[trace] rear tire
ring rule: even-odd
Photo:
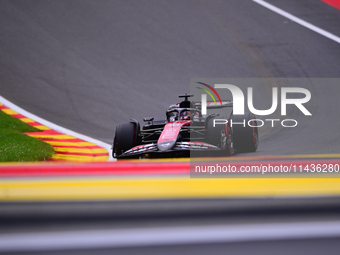
[[[227,124],[218,124],[214,126],[214,119],[223,119],[228,120],[228,118],[224,117],[215,117],[208,120],[207,129],[207,142],[210,144],[220,147],[222,150],[222,154],[225,155],[230,156],[234,153],[233,146],[233,136],[232,131],[229,125],[229,120]]]
[[[116,128],[115,135],[113,143],[113,149],[112,154],[113,152],[113,157],[121,155],[121,154],[139,144],[136,138],[138,137],[139,132],[138,128],[136,124],[131,122],[124,122],[119,124]]]
[[[254,152],[257,150],[259,142],[257,123],[255,119],[256,119],[256,116],[249,112],[244,115],[232,115],[231,120],[232,118],[232,124],[234,147],[237,153],[238,152]],[[238,123],[245,123],[245,127],[241,124],[233,124],[237,122]],[[249,123],[251,126],[247,125],[249,120],[253,120]]]

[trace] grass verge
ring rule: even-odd
[[[21,133],[28,132],[36,132],[41,131],[7,114],[0,110],[0,162],[20,162],[37,161],[41,161],[46,160],[52,157],[54,150],[52,146],[44,142],[37,139],[31,137]]]

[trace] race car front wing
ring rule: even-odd
[[[126,157],[151,153],[164,153],[178,151],[219,151],[222,149],[218,147],[207,143],[201,142],[176,142],[174,146],[171,150],[166,151],[162,151],[158,149],[157,143],[154,143],[142,145],[137,146],[130,149],[118,156],[116,156],[117,158]]]

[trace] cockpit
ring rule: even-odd
[[[178,104],[170,105],[169,109],[166,113],[168,121],[173,122],[173,121],[182,120],[191,120],[194,116],[199,115],[200,115],[200,111],[194,106],[193,102],[189,101],[188,98],[194,96],[192,95],[185,94],[178,97],[182,98],[186,98],[183,101]]]

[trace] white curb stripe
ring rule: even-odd
[[[257,3],[270,10],[293,21],[313,31],[338,43],[340,43],[340,38],[322,29],[303,20],[293,15],[262,0],[252,0],[252,1]]]

